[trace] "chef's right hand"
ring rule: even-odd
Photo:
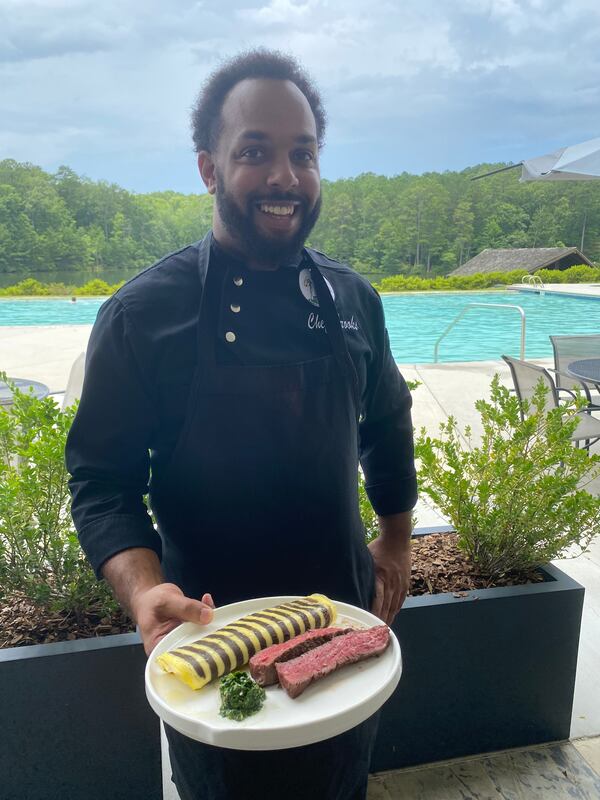
[[[182,591],[177,585],[170,583],[163,583],[139,592],[132,603],[132,610],[141,635],[145,651],[148,656],[163,637],[180,624],[187,621],[202,625],[208,624],[213,618],[214,603],[210,594],[203,594],[201,601],[186,597]]]

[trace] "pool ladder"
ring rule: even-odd
[[[521,282],[522,285],[527,285],[533,287],[539,287],[540,295],[543,295],[545,291],[545,286],[543,282],[539,276],[534,274],[527,273],[522,277]]]
[[[485,303],[470,303],[462,309],[447,327],[437,340],[434,347],[434,363],[438,363],[438,353],[440,342],[466,313],[473,308],[492,308],[496,309],[500,308],[515,309],[521,314],[521,319],[520,359],[525,361],[525,344],[526,322],[525,313],[522,307],[517,305]]]

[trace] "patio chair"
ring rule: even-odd
[[[557,386],[548,370],[540,366],[505,355],[502,355],[503,359],[509,366],[518,399],[522,404],[524,400],[530,403],[541,378],[548,389],[545,401],[545,410],[550,411],[560,406],[561,392],[573,398],[575,394],[572,390]],[[571,436],[571,440],[578,445],[582,441],[583,447],[589,451],[589,447],[600,439],[600,421],[591,415],[590,409],[581,409],[577,414],[579,421],[577,427]],[[523,409],[520,410],[523,416]]]
[[[582,389],[590,403],[600,401],[600,396],[592,387],[568,375],[567,371],[569,363],[578,360],[588,358],[598,358],[600,354],[600,334],[589,334],[585,335],[566,335],[550,336],[554,354],[554,366],[556,386],[561,389]]]
[[[70,371],[64,396],[61,405],[61,409],[64,410],[80,398],[83,384],[85,367],[85,350],[77,357],[72,366]]]

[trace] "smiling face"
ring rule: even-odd
[[[201,151],[198,157],[200,172],[209,192],[216,195],[213,223],[214,234],[219,244],[243,256],[253,267],[274,268],[299,251],[317,220],[320,209],[320,182],[316,123],[309,104],[302,92],[292,82],[272,79],[247,79],[237,84],[226,97],[221,114],[221,130],[216,150],[212,153]]]

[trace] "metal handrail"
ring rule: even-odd
[[[534,274],[527,273],[521,280],[522,284],[539,285],[541,289],[545,289],[545,285],[539,276]]]
[[[438,362],[438,353],[439,345],[442,340],[462,317],[472,308],[477,307],[502,308],[509,308],[518,310],[521,316],[521,332],[520,355],[520,360],[525,360],[525,343],[526,321],[525,313],[522,307],[517,305],[484,303],[470,303],[464,307],[448,326],[436,341],[434,348],[434,363]]]

